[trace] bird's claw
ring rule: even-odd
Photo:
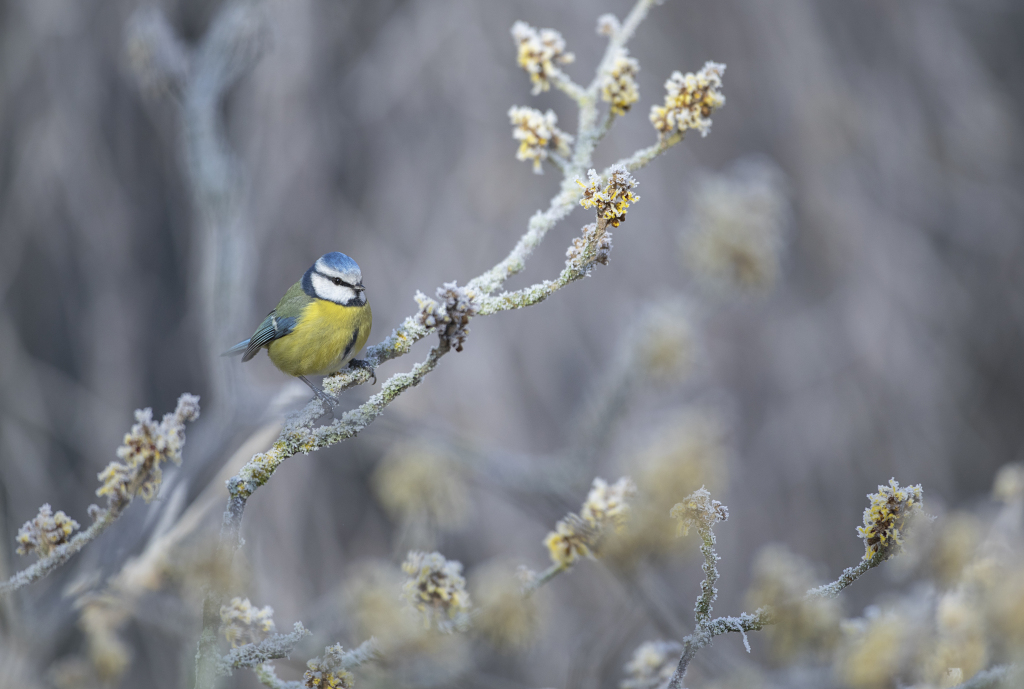
[[[349,366],[355,368],[360,368],[368,371],[371,377],[371,384],[376,384],[375,367],[364,360],[354,359],[349,361]]]

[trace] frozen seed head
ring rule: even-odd
[[[468,325],[471,318],[476,315],[478,308],[478,300],[475,292],[465,287],[460,287],[453,281],[438,288],[436,293],[440,302],[432,300],[418,291],[415,298],[420,307],[417,319],[424,327],[438,329],[442,343],[458,352],[462,351],[465,339],[469,332]]]
[[[252,643],[258,643],[277,630],[273,620],[273,609],[269,606],[258,608],[254,607],[247,598],[233,597],[228,605],[222,605],[220,609],[221,626],[220,631],[233,648]]]
[[[19,530],[16,539],[18,545],[16,552],[20,555],[26,555],[30,552],[34,552],[41,558],[48,556],[54,548],[68,542],[73,532],[79,528],[79,524],[60,510],[54,514],[48,503],[41,506],[37,515],[33,520],[25,522]]]
[[[643,643],[636,648],[631,658],[623,667],[627,677],[621,681],[619,685],[620,689],[658,689],[667,685],[677,666],[683,647],[675,641],[663,640],[651,640]]]
[[[635,494],[637,488],[628,477],[622,477],[612,486],[600,478],[595,478],[586,500],[582,506],[579,514],[571,513],[557,523],[555,530],[549,533],[544,542],[554,563],[562,567],[569,567],[582,557],[595,557],[606,536],[624,528],[629,515],[629,507],[627,500]]]
[[[551,77],[561,71],[555,64],[567,64],[574,61],[574,55],[565,51],[565,41],[558,31],[548,28],[538,30],[525,22],[516,21],[511,30],[512,36],[517,45],[517,64],[529,74],[533,87],[533,95],[549,90]]]
[[[617,227],[624,221],[629,206],[640,199],[632,190],[639,185],[623,165],[617,165],[611,169],[607,183],[602,185],[602,180],[594,169],[588,170],[588,183],[584,184],[581,180],[576,180],[583,191],[580,203],[583,208],[596,208],[599,227],[603,219],[607,224]]]
[[[588,272],[596,262],[606,266],[610,259],[610,252],[613,248],[611,231],[605,229],[599,233],[597,223],[590,223],[584,227],[582,236],[574,238],[567,250],[565,264],[567,268]]]
[[[470,596],[465,589],[465,580],[462,575],[462,566],[460,562],[447,560],[438,552],[429,553],[410,551],[401,569],[409,577],[402,589],[402,598],[423,614],[425,628],[435,625],[441,632],[464,631],[469,625]]]
[[[785,545],[777,544],[762,548],[755,561],[751,587],[747,594],[748,605],[753,608],[768,606],[772,608],[776,623],[765,629],[774,659],[782,664],[802,655],[823,655],[836,645],[839,639],[840,603],[833,599],[810,599],[805,596],[806,591],[816,585],[813,568],[808,561],[792,552]]]
[[[727,521],[728,517],[728,508],[719,501],[712,499],[709,492],[703,486],[688,496],[681,502],[673,506],[670,512],[670,516],[678,520],[677,535],[685,537],[692,526],[702,533],[709,532],[715,523]]]
[[[649,119],[661,137],[684,133],[689,129],[696,129],[705,137],[713,124],[710,115],[725,103],[725,98],[721,93],[723,75],[726,65],[708,61],[699,72],[683,74],[676,70],[665,83],[666,94],[663,106],[652,106]]]
[[[109,506],[124,505],[138,493],[148,502],[155,497],[162,479],[160,463],[169,460],[177,464],[181,463],[181,453],[185,440],[184,423],[199,418],[199,397],[188,393],[180,395],[175,412],[166,414],[159,423],[153,421],[151,409],[135,410],[136,423],[125,436],[123,444],[116,452],[121,462],[112,462],[97,476],[103,485],[95,492],[99,496],[107,496]]]
[[[864,525],[857,528],[859,537],[864,539],[866,550],[863,560],[871,560],[880,550],[887,558],[899,552],[903,542],[903,537],[909,521],[914,516],[922,513],[923,497],[923,490],[920,484],[901,488],[895,479],[890,479],[888,486],[879,486],[879,491],[868,495],[871,504],[865,510],[863,516]]]
[[[636,77],[640,68],[639,63],[636,59],[629,56],[626,49],[622,47],[616,56],[611,67],[602,77],[602,99],[610,104],[612,114],[620,116],[628,112],[633,104],[639,100],[638,86],[636,82]]]
[[[789,206],[783,173],[769,161],[740,160],[727,174],[705,176],[697,182],[690,196],[690,207],[683,225],[681,240],[684,261],[701,284],[713,291],[726,294],[766,291],[774,285],[779,274],[784,232],[789,216]]]
[[[571,154],[572,136],[557,128],[557,115],[550,109],[545,113],[529,107],[521,106],[514,106],[507,112],[513,128],[513,138],[520,142],[515,158],[521,161],[533,161],[533,172],[539,174],[543,173],[542,163],[553,153],[564,158]]]
[[[326,648],[323,656],[314,658],[307,662],[307,669],[303,676],[303,686],[312,689],[352,689],[354,685],[354,676],[345,669],[343,661],[344,651],[340,643]]]
[[[526,647],[535,638],[539,624],[539,611],[535,596],[523,596],[524,581],[509,566],[500,562],[491,562],[473,570],[471,578],[476,611],[473,620],[474,630],[483,635],[491,644],[500,649],[513,649]]]
[[[614,14],[608,13],[598,17],[596,30],[598,35],[605,36],[610,38],[617,34],[621,27],[619,19]]]
[[[1005,464],[996,475],[993,487],[993,497],[1001,502],[1010,503],[1021,501],[1024,497],[1024,463]]]
[[[397,521],[406,522],[410,520],[424,521],[442,528],[455,528],[462,524],[468,509],[468,490],[459,465],[447,456],[424,446],[420,443],[400,443],[391,448],[382,460],[373,475],[372,484],[380,503],[391,517]]]

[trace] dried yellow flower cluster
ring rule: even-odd
[[[898,611],[893,609],[883,611],[877,608],[868,608],[865,618],[844,621],[842,625],[845,639],[836,664],[836,669],[846,685],[855,689],[882,689],[891,685],[889,679],[900,673],[907,651],[905,642],[912,633],[911,624],[912,619]]]
[[[341,659],[343,650],[340,644],[326,648],[324,656],[311,659],[307,663],[307,669],[303,676],[303,685],[309,689],[352,689],[354,685],[354,676],[342,667]]]
[[[636,77],[640,68],[639,63],[636,59],[629,56],[627,51],[624,47],[618,53],[609,71],[602,76],[602,99],[610,104],[610,109],[613,114],[620,116],[629,111],[632,105],[639,100],[639,95]]]
[[[993,497],[1001,502],[1010,503],[1024,499],[1024,464],[1016,463],[1003,466],[998,472],[993,485]]]
[[[475,609],[473,624],[474,630],[480,633],[498,648],[509,649],[525,647],[535,636],[539,623],[539,614],[536,596],[523,596],[523,583],[511,566],[501,562],[493,562],[474,569],[471,576]]]
[[[601,478],[595,478],[591,490],[578,515],[573,513],[558,522],[555,529],[544,539],[553,563],[563,567],[570,567],[579,557],[592,557],[608,530],[620,530],[624,526],[629,514],[628,498],[635,494],[636,488],[630,478],[624,477],[611,486]]]
[[[715,523],[728,521],[728,508],[719,501],[711,498],[709,492],[704,487],[693,492],[681,502],[674,505],[670,512],[670,516],[678,520],[677,535],[686,537],[691,527],[695,527],[699,530],[709,530]]]
[[[721,93],[722,81],[725,65],[708,61],[699,72],[682,74],[676,70],[665,83],[666,94],[663,106],[652,106],[649,119],[661,136],[684,133],[688,129],[696,129],[705,137],[713,124],[709,116],[725,103],[725,98]]]
[[[221,626],[220,631],[233,648],[252,643],[258,643],[277,630],[273,618],[273,610],[269,605],[262,608],[253,607],[248,598],[233,597],[228,605],[222,605],[220,609]]]
[[[724,484],[727,453],[725,434],[722,422],[712,414],[702,411],[687,411],[667,418],[660,431],[654,434],[650,443],[629,459],[630,475],[635,477],[638,493],[628,527],[622,533],[613,535],[603,547],[603,555],[621,566],[633,567],[646,555],[669,552],[679,547],[675,524],[665,517],[681,495],[687,495],[703,485],[715,491]]]
[[[413,653],[436,650],[438,635],[423,629],[418,611],[403,602],[401,592],[406,579],[399,569],[382,563],[367,563],[360,566],[346,578],[343,590],[347,614],[360,638],[375,637],[386,655]]]
[[[768,545],[760,551],[755,561],[751,587],[747,594],[747,602],[752,608],[772,607],[775,624],[765,629],[774,658],[782,663],[802,655],[817,655],[832,649],[839,639],[841,608],[837,600],[824,598],[808,598],[803,594],[815,585],[811,564],[782,545]]]
[[[515,158],[521,161],[532,161],[534,173],[543,173],[542,164],[552,152],[563,157],[569,157],[571,150],[572,136],[557,128],[557,115],[551,110],[544,113],[529,107],[512,106],[508,112],[513,129],[513,138],[520,142]]]
[[[18,544],[17,551],[18,555],[26,555],[33,551],[41,558],[50,554],[54,548],[67,542],[74,531],[78,529],[79,525],[75,520],[70,518],[62,511],[52,512],[52,507],[48,503],[41,506],[37,515],[33,520],[25,522],[19,530],[16,539]]]
[[[560,70],[554,63],[567,64],[574,61],[574,55],[565,51],[565,41],[558,31],[548,28],[538,30],[523,21],[517,21],[510,30],[518,47],[517,62],[530,76],[533,87],[533,96],[550,89],[550,78]]]
[[[648,304],[639,320],[637,335],[638,339],[634,352],[637,363],[650,380],[657,383],[678,383],[685,379],[695,367],[697,345],[688,304],[678,299],[667,299]]]
[[[470,597],[466,590],[460,562],[448,560],[438,552],[429,553],[410,551],[401,569],[410,577],[403,586],[402,597],[410,604],[424,614],[425,627],[430,627],[433,621],[441,632],[466,629],[469,621],[468,612],[471,605]]]
[[[703,286],[721,294],[748,293],[770,289],[776,281],[780,270],[784,233],[791,212],[785,189],[785,174],[769,161],[760,159],[744,159],[739,161],[727,173],[704,176],[694,185],[681,239],[684,260],[694,276]]]
[[[121,596],[106,594],[89,594],[79,599],[76,604],[80,609],[79,626],[85,638],[89,662],[103,686],[116,686],[131,662],[132,653],[130,648],[122,639],[118,633],[119,628],[131,617],[131,607]]]
[[[898,551],[902,543],[903,533],[911,516],[922,513],[923,490],[920,484],[901,488],[895,479],[890,479],[888,486],[879,486],[879,493],[867,494],[871,504],[865,509],[863,517],[864,525],[857,528],[859,536],[865,541],[866,552],[863,559],[871,560],[879,550],[886,552],[886,557]]]
[[[169,460],[179,465],[181,461],[181,453],[185,440],[184,423],[199,418],[199,397],[186,393],[180,396],[175,412],[165,415],[160,423],[154,423],[151,409],[136,410],[135,417],[137,422],[124,438],[123,444],[117,451],[117,455],[124,463],[112,462],[97,476],[103,485],[95,492],[99,496],[106,496],[111,504],[124,504],[131,500],[136,493],[141,494],[148,503],[155,497],[162,479],[160,463]]]
[[[674,641],[660,640],[646,641],[636,648],[630,660],[625,664],[623,668],[628,677],[619,683],[620,689],[658,689],[667,685],[675,670],[684,647]]]
[[[396,444],[381,461],[373,476],[372,483],[380,503],[392,518],[401,522],[418,521],[442,528],[453,528],[462,524],[468,508],[467,488],[463,480],[459,465],[449,457],[420,443],[412,442]]]
[[[577,184],[584,190],[579,204],[585,208],[596,208],[599,221],[604,218],[610,226],[618,227],[625,219],[628,207],[641,198],[632,191],[638,184],[625,167],[620,164],[611,169],[607,183],[602,186],[602,180],[593,168],[588,171],[588,185],[577,179]]]

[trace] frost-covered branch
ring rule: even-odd
[[[254,668],[272,660],[289,657],[296,644],[311,633],[303,627],[302,622],[296,622],[293,627],[293,631],[287,634],[274,634],[259,642],[247,644],[230,650],[226,655],[222,656],[218,663],[218,673],[224,675],[230,675],[233,669]]]
[[[603,177],[590,170],[588,185],[578,181],[591,166],[594,148],[608,128],[609,121],[599,121],[597,103],[611,67],[653,2],[640,0],[621,28],[614,35],[590,86],[585,90],[573,82],[556,65],[573,61],[559,32],[548,29],[536,30],[521,22],[513,28],[519,63],[529,74],[536,94],[553,84],[573,97],[580,105],[579,126],[571,152],[567,145],[572,138],[556,129],[554,116],[515,107],[509,114],[519,131],[520,159],[553,160],[563,172],[562,184],[546,210],[535,212],[519,242],[503,260],[462,287],[449,282],[436,292],[440,302],[417,294],[420,312],[404,321],[385,341],[365,351],[366,367],[348,369],[325,380],[325,390],[335,395],[350,386],[368,381],[377,365],[407,353],[415,342],[435,332],[441,337],[426,359],[407,372],[392,375],[368,401],[325,426],[313,426],[325,410],[318,400],[311,401],[306,408],[291,418],[269,451],[255,455],[228,484],[229,498],[222,531],[225,547],[238,548],[240,524],[247,500],[289,457],[327,447],[352,437],[375,420],[396,397],[421,381],[451,349],[461,351],[470,318],[537,304],[561,288],[588,275],[596,263],[606,264],[611,246],[609,227],[617,227],[625,218],[626,208],[638,198],[631,192],[636,183],[625,168],[610,169]],[[596,209],[596,222],[586,227],[567,252],[566,267],[556,280],[547,280],[516,292],[490,296],[520,270],[548,231],[581,201],[583,206]],[[212,592],[204,607],[204,633],[197,662],[208,667],[212,651],[210,629],[215,624],[216,594]],[[197,672],[197,686],[206,686],[203,679],[209,672]]]
[[[683,640],[683,650],[675,670],[668,684],[668,689],[681,689],[682,681],[689,664],[699,649],[709,644],[715,636],[733,632],[742,632],[746,649],[750,651],[745,632],[757,631],[778,621],[772,607],[761,607],[754,614],[743,613],[737,617],[710,618],[711,605],[718,593],[714,586],[718,578],[716,563],[718,559],[714,549],[715,539],[712,528],[716,523],[728,519],[728,509],[712,498],[703,487],[672,508],[671,515],[680,520],[679,529],[683,536],[691,526],[698,530],[702,542],[701,549],[704,559],[705,580],[701,584],[701,594],[695,606],[696,630]],[[865,541],[866,553],[859,566],[846,568],[835,582],[807,590],[803,600],[833,598],[869,570],[900,551],[904,531],[911,520],[922,513],[923,491],[920,485],[902,487],[893,479],[885,486],[879,486],[879,491],[868,495],[870,502],[864,513],[864,525],[858,528],[858,535]]]
[[[159,464],[169,460],[179,465],[185,439],[184,424],[199,417],[199,397],[184,392],[179,398],[175,411],[167,414],[159,423],[153,421],[151,409],[137,410],[135,414],[137,422],[125,436],[124,443],[116,453],[121,462],[112,462],[97,477],[103,482],[96,494],[107,499],[107,508],[91,505],[89,512],[95,521],[89,528],[71,538],[67,538],[78,525],[60,512],[53,516],[48,505],[43,505],[36,519],[26,523],[19,532],[20,552],[26,555],[31,548],[41,557],[38,561],[0,584],[0,596],[13,592],[50,574],[101,534],[123,514],[136,495],[141,495],[148,503],[156,495],[163,477]]]
[[[40,559],[27,568],[16,573],[6,581],[0,584],[0,596],[8,594],[45,577],[64,564],[89,543],[96,539],[100,535],[123,513],[123,507],[116,509],[101,509],[96,515],[95,521],[89,528],[73,537],[66,543],[56,546],[50,554]]]

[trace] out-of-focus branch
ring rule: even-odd
[[[191,297],[193,308],[201,315],[207,364],[213,383],[213,398],[218,405],[227,403],[235,369],[218,358],[229,334],[243,329],[253,282],[254,243],[245,211],[247,177],[227,142],[220,105],[228,90],[253,67],[267,47],[269,32],[260,3],[238,1],[227,3],[217,14],[201,41],[192,52],[177,38],[162,12],[152,7],[138,10],[129,23],[126,44],[129,59],[141,85],[147,90],[172,90],[177,96],[182,129],[182,152],[198,226],[198,285]]]
[[[1024,678],[1024,674],[1018,666],[1010,664],[995,667],[978,673],[971,679],[955,686],[951,689],[999,689],[1020,686],[1019,682]]]
[[[486,315],[537,304],[566,285],[588,275],[595,263],[606,263],[610,244],[609,225],[617,226],[624,218],[626,207],[637,198],[630,192],[635,183],[625,170],[611,170],[604,181],[591,172],[589,187],[577,181],[591,165],[594,148],[608,126],[598,122],[596,106],[603,72],[599,69],[586,93],[557,69],[548,69],[557,85],[580,103],[579,131],[571,160],[559,162],[564,175],[559,190],[546,210],[536,212],[530,220],[526,232],[504,260],[460,289],[452,282],[437,292],[444,304],[419,296],[421,312],[406,319],[385,341],[366,350],[366,366],[341,372],[324,381],[328,392],[335,393],[370,379],[372,369],[384,361],[406,354],[415,342],[433,332],[440,334],[440,343],[431,349],[428,358],[406,373],[394,374],[370,400],[323,427],[313,427],[325,410],[317,399],[290,420],[269,452],[256,454],[228,484],[229,498],[222,530],[224,548],[238,548],[241,520],[248,498],[263,485],[286,459],[300,452],[306,453],[338,443],[355,435],[379,416],[387,405],[403,392],[419,383],[452,348],[461,350],[466,324],[473,315]],[[550,229],[570,212],[581,195],[582,185],[585,207],[597,207],[597,223],[584,228],[584,233],[569,250],[566,267],[555,281],[545,281],[520,291],[490,297],[508,278],[522,270],[526,261]],[[216,594],[212,592],[204,605],[204,629],[197,658],[197,687],[209,687],[213,677],[211,666],[215,650]],[[602,65],[609,62],[630,37],[653,1],[640,0],[617,38],[613,39]],[[562,570],[548,570],[549,579]],[[528,27],[523,35],[532,40]]]
[[[121,505],[114,506],[99,511],[94,522],[89,528],[73,537],[69,542],[55,547],[50,555],[40,559],[27,568],[18,572],[6,581],[0,584],[0,597],[37,581],[48,575],[65,563],[89,543],[98,537],[121,516],[128,503]]]
[[[136,411],[136,423],[125,437],[124,443],[117,453],[124,463],[112,462],[99,476],[103,484],[96,494],[107,496],[107,508],[89,507],[95,522],[87,529],[64,542],[56,543],[48,539],[52,538],[51,527],[38,533],[29,532],[25,537],[26,543],[36,541],[36,549],[41,556],[38,561],[0,585],[0,597],[49,575],[102,533],[123,514],[136,495],[142,494],[148,502],[155,494],[161,481],[160,463],[169,460],[180,464],[182,447],[185,441],[184,424],[199,417],[199,397],[184,392],[179,398],[175,411],[166,415],[160,423],[153,423],[151,409]],[[36,523],[49,511],[49,506],[44,504]],[[70,523],[65,533],[69,536],[78,523]],[[22,530],[32,526],[31,521]]]

